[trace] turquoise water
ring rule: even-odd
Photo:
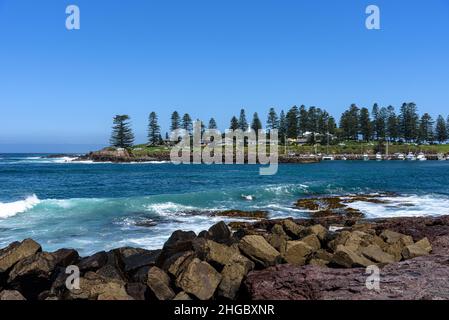
[[[392,192],[399,194],[388,205],[357,203],[350,205],[361,210],[369,217],[437,215],[449,214],[449,161],[405,162],[394,161],[368,162],[337,161],[306,165],[281,165],[276,176],[259,176],[258,166],[238,165],[184,165],[178,166],[168,163],[123,164],[97,163],[72,163],[70,158],[54,159],[41,159],[42,155],[0,154],[0,248],[13,241],[31,237],[40,242],[47,251],[65,247],[74,247],[84,254],[127,245],[154,248],[160,247],[174,230],[181,229],[199,231],[206,229],[221,218],[210,217],[210,213],[217,210],[234,209],[254,210],[267,209],[272,217],[308,217],[308,211],[294,209],[292,205],[298,198],[310,196]],[[253,201],[247,201],[242,196],[253,195]]]

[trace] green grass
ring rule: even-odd
[[[371,143],[351,142],[344,142],[344,145],[331,145],[328,147],[325,145],[314,145],[290,146],[286,147],[280,145],[278,149],[281,155],[286,153],[307,154],[318,154],[316,153],[326,154],[328,149],[329,154],[361,154],[363,153],[374,154],[379,151],[385,154],[386,150],[386,145],[384,144],[380,145],[376,142]],[[449,153],[449,144],[439,145],[425,145],[403,144],[389,144],[389,154],[400,153],[405,153],[412,152],[416,153],[423,152],[431,154],[436,154],[440,153],[447,154]],[[170,152],[170,148],[166,146],[153,146],[149,147],[145,145],[136,145],[131,149],[133,154],[141,157],[167,153]],[[245,147],[245,152],[248,150]]]

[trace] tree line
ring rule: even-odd
[[[416,143],[432,143],[437,142],[442,143],[447,141],[449,137],[449,117],[445,118],[440,114],[435,121],[427,112],[420,117],[415,103],[403,103],[398,112],[393,106],[381,107],[375,102],[371,110],[365,107],[359,108],[356,104],[352,104],[348,109],[343,112],[338,123],[326,110],[313,106],[307,108],[305,105],[291,107],[286,113],[282,109],[279,115],[273,107],[269,109],[265,127],[268,132],[274,129],[278,130],[280,143],[284,144],[287,139],[296,139],[301,136],[308,144],[327,143],[330,138],[333,143],[344,141],[382,141]],[[134,145],[134,135],[132,131],[129,115],[116,115],[113,120],[113,128],[110,142],[111,146],[127,148]],[[240,129],[246,131],[250,128],[256,131],[264,128],[257,112],[253,114],[251,122],[247,120],[246,111],[241,108],[239,116],[232,117],[228,128],[232,130]],[[151,112],[148,119],[147,140],[148,144],[154,146],[162,144],[164,140],[161,134],[161,128],[158,122],[158,117],[155,112]],[[187,112],[182,116],[175,110],[170,117],[170,132],[182,128],[191,134],[193,130],[193,119]],[[216,120],[212,117],[208,123],[207,129],[218,129]],[[169,136],[167,132],[164,139],[168,140]],[[202,131],[207,127],[202,123]]]

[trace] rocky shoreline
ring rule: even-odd
[[[368,220],[344,217],[336,220],[332,215],[301,219],[263,220],[226,224],[221,222],[198,234],[186,231],[174,231],[161,250],[148,250],[126,247],[82,257],[73,249],[62,249],[55,252],[43,252],[41,246],[31,239],[13,243],[0,250],[0,300],[187,300],[344,299],[449,299],[449,216],[420,218],[399,218]],[[367,278],[366,267],[374,265],[380,267],[380,291],[368,290],[365,284]],[[80,289],[67,290],[66,283],[67,278],[66,267],[76,265],[80,272]]]
[[[151,154],[151,156],[137,156],[133,155],[131,151],[125,150],[111,150],[108,148],[102,150],[88,153],[88,154],[79,157],[72,161],[78,162],[81,161],[105,162],[120,163],[127,163],[158,162],[167,162],[171,161],[170,156],[170,151],[155,153]],[[316,163],[322,161],[317,157],[291,157],[279,156],[278,163],[290,163],[303,164]],[[223,164],[225,160],[225,155],[223,153]],[[191,156],[191,160],[193,163],[193,156]],[[245,163],[247,162],[247,158],[245,156]]]

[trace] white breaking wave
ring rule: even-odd
[[[164,203],[163,203],[147,205],[146,208],[149,211],[154,212],[159,215],[162,216],[185,215],[188,212],[194,211],[199,209],[194,207],[182,205],[171,202],[166,202]]]
[[[410,196],[388,197],[382,197],[378,199],[387,201],[387,203],[356,202],[348,204],[349,207],[359,210],[366,215],[367,218],[401,217],[437,216],[444,215],[449,215],[449,199],[446,197],[431,195],[420,196],[416,195],[408,195]]]
[[[14,216],[17,214],[22,213],[31,209],[36,205],[40,203],[41,202],[36,195],[33,195],[28,197],[24,200],[22,200],[10,203],[0,203],[0,219],[3,219]]]

